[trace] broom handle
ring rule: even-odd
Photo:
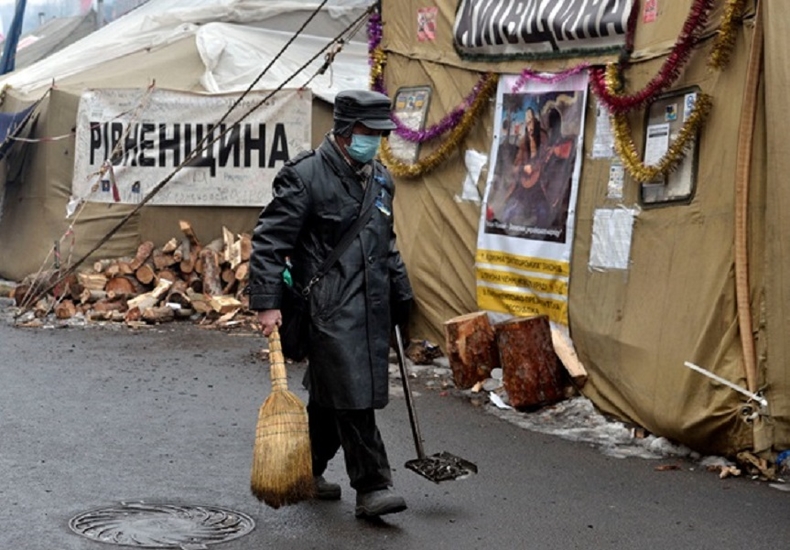
[[[276,325],[268,338],[269,348],[270,370],[270,375],[272,386],[272,391],[282,391],[287,390],[287,380],[285,364],[279,332]]]

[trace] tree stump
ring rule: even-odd
[[[476,383],[489,377],[492,369],[499,367],[499,359],[494,330],[490,323],[488,316],[485,312],[476,312],[452,318],[444,323],[447,354],[452,372],[455,385],[460,389],[468,389]]]
[[[501,366],[503,370],[503,382],[512,406],[517,409],[525,409],[536,408],[557,402],[564,398],[564,372],[561,362],[554,349],[548,316],[541,315],[532,317],[511,319],[494,325]]]

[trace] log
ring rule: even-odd
[[[165,253],[159,249],[155,249],[153,252],[151,257],[155,268],[158,271],[165,269],[175,264],[176,262],[172,253]]]
[[[29,299],[28,293],[33,294],[29,285],[19,284],[13,289],[11,298],[13,298],[17,307],[21,306],[26,298]]]
[[[186,258],[190,258],[190,244],[188,239],[185,236],[181,241],[179,245],[173,253],[174,258],[178,263],[182,262]]]
[[[80,295],[84,289],[84,288],[79,282],[76,274],[72,273],[65,279],[64,283],[66,291],[72,300],[79,300]]]
[[[223,282],[227,284],[227,283],[231,283],[236,282],[235,271],[229,267],[225,267],[227,268],[222,269],[220,277]]]
[[[252,250],[251,236],[246,233],[242,233],[239,237],[241,261],[249,261],[251,256]]]
[[[124,275],[133,275],[134,271],[132,268],[130,261],[122,260],[118,262],[119,270],[119,274]]]
[[[585,368],[579,359],[572,342],[565,334],[556,329],[551,330],[553,346],[562,364],[576,387],[580,389],[585,385],[588,376]]]
[[[199,313],[208,313],[214,311],[209,302],[210,297],[202,293],[193,291],[190,287],[187,291],[187,295],[191,303],[194,310]]]
[[[178,275],[173,271],[169,269],[162,269],[157,274],[159,279],[165,279],[174,282],[179,279]]]
[[[162,246],[161,251],[166,254],[174,253],[179,244],[178,240],[174,237]]]
[[[105,276],[111,279],[121,274],[121,268],[117,261],[111,265],[107,266],[107,267],[104,271]]]
[[[191,246],[196,247],[201,246],[199,241],[190,223],[184,220],[180,220],[179,225],[181,230],[188,239]]]
[[[195,272],[191,272],[185,279],[188,288],[193,291],[199,293],[203,293],[203,283],[201,277]]]
[[[123,276],[118,276],[109,279],[105,288],[108,297],[113,298],[130,296],[137,293],[137,288],[130,278]]]
[[[554,403],[564,398],[565,377],[563,368],[553,346],[548,316],[540,315],[526,318],[518,318],[495,324],[494,328],[503,376],[503,383],[511,404],[515,409],[533,409]]]
[[[135,271],[146,262],[152,253],[154,249],[154,243],[151,241],[145,241],[138,246],[137,252],[134,258],[129,262],[130,270]]]
[[[486,312],[475,312],[452,318],[444,323],[447,355],[452,372],[455,385],[460,389],[468,389],[478,382],[489,378],[491,370],[499,367],[499,355],[496,344],[495,332]]]
[[[80,272],[78,275],[78,281],[83,287],[92,290],[103,290],[107,282],[107,277],[102,273],[98,273]]]
[[[240,253],[240,247],[235,241],[233,233],[225,227],[223,226],[222,232],[223,234],[223,258],[225,263],[230,263],[232,269],[241,262]]]
[[[207,247],[202,250],[199,257],[202,261],[202,272],[203,292],[212,296],[222,295],[223,288],[221,280],[221,272],[219,264],[217,252],[212,249]]]
[[[195,265],[198,260],[198,256],[200,249],[199,247],[190,247],[187,251],[180,263],[179,268],[182,274],[188,274],[192,273],[195,269]]]
[[[156,324],[168,322],[172,322],[175,318],[175,314],[174,310],[166,306],[162,306],[160,307],[150,307],[142,310],[141,318],[146,322],[150,324]]]
[[[94,261],[93,268],[96,273],[103,273],[118,261],[114,259],[102,259],[95,262]]]
[[[209,304],[214,311],[221,314],[225,314],[231,311],[240,309],[241,303],[231,296],[212,296],[209,300]]]
[[[153,283],[156,277],[155,270],[152,263],[147,262],[142,265],[136,269],[135,274],[135,278],[141,283],[145,285],[149,285]]]
[[[106,299],[107,296],[107,292],[103,290],[92,290],[88,288],[84,288],[79,298],[79,302],[82,304],[91,303],[101,300]]]
[[[76,308],[74,303],[70,300],[63,300],[55,306],[55,315],[57,319],[69,319],[73,317],[76,313]]]
[[[169,290],[165,298],[165,302],[177,304],[183,308],[191,308],[191,302],[187,294],[187,285],[185,281],[179,279],[175,281]]]
[[[247,281],[249,273],[249,261],[245,261],[240,263],[235,270],[234,274],[235,278],[240,284]]]
[[[109,299],[99,301],[92,305],[92,311],[102,313],[107,313],[115,311],[126,311],[126,303],[121,300],[113,300]]]
[[[142,312],[147,308],[157,305],[161,298],[167,291],[172,284],[172,282],[164,279],[160,279],[155,288],[149,292],[140,295],[128,300],[127,305],[130,310],[137,308]]]

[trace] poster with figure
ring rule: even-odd
[[[478,305],[485,310],[521,316],[547,314],[554,323],[567,325],[567,290],[576,201],[583,152],[583,134],[588,74],[582,73],[557,82],[550,78],[529,81],[522,89],[515,89],[517,75],[500,78],[495,115],[495,130],[491,153],[491,164],[479,229],[476,271],[477,275]]]

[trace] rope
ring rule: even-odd
[[[757,392],[757,371],[750,298],[748,255],[748,200],[752,161],[752,149],[758,98],[757,94],[759,85],[763,47],[763,32],[760,1],[758,4],[744,91],[744,97],[739,126],[739,141],[737,150],[735,182],[735,267],[736,299],[740,337],[743,350],[744,367],[748,391]]]
[[[44,295],[48,293],[70,275],[89,257],[99,249],[145,205],[185,167],[189,165],[194,159],[209,147],[224,137],[233,128],[226,128],[225,132],[220,132],[209,141],[210,135],[204,136],[203,140],[197,144],[195,148],[173,171],[161,181],[138,203],[136,207],[117,223],[96,245],[62,273],[58,279],[44,290],[36,295],[34,302]],[[345,35],[367,17],[374,9],[372,5],[355,20],[302,65],[289,77],[250,108],[239,118],[238,122],[244,120],[281,90],[292,80],[323,54],[334,44],[343,39]],[[324,0],[308,20],[290,40],[247,90],[236,100],[217,124],[217,126],[229,116],[232,111],[272,65],[302,30],[328,0]],[[20,317],[22,311],[15,316]]]
[[[62,267],[60,263],[60,246],[68,236],[72,236],[71,245],[68,258],[70,263],[75,242],[75,236],[74,227],[86,205],[86,201],[81,201],[79,206],[73,217],[72,221],[67,229],[49,252],[42,262],[38,271],[34,276],[34,282],[25,293],[20,301],[20,307],[22,311],[29,307],[46,294],[50,289],[42,293],[38,291],[44,283],[41,280],[41,276],[53,253],[55,254],[55,269],[57,273]],[[133,108],[126,111],[118,116],[132,115],[132,120],[139,120],[140,113],[149,100],[154,88],[153,82],[146,90],[145,94],[139,103]],[[126,129],[111,152],[110,159],[119,153],[132,125],[130,124]],[[106,161],[97,173],[98,180],[113,167]],[[50,305],[46,312],[47,315],[63,298],[62,294],[59,300]],[[98,183],[91,188],[91,194],[98,190]],[[63,281],[64,277],[52,285],[53,289]],[[46,93],[42,98],[46,97]]]

